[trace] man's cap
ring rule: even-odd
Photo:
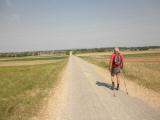
[[[117,47],[115,47],[114,50],[115,52],[119,52],[119,48]]]

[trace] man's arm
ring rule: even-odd
[[[121,69],[125,68],[124,67],[124,57],[125,56],[121,55],[122,61],[121,65]]]

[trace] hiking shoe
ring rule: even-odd
[[[119,84],[117,84],[117,86],[116,90],[119,90]]]

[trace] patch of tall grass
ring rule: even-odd
[[[67,63],[67,59],[61,59],[52,63],[46,64],[35,65],[23,66],[0,67],[0,120],[27,120],[34,115],[36,115],[38,110],[43,106],[43,101],[47,96],[52,88],[54,88],[58,78],[58,76],[66,64]]]
[[[131,63],[130,62],[126,62],[125,65],[124,69],[125,73],[124,73],[126,77],[133,81],[135,81],[137,83],[146,87],[154,90],[155,91],[159,92],[160,90],[160,63],[156,62],[158,63],[152,63],[148,62],[150,63],[144,62],[146,63],[139,62],[141,63],[137,62]]]

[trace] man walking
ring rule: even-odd
[[[117,81],[117,85],[116,90],[119,90],[120,81],[119,74],[120,74],[122,69],[123,69],[124,63],[124,56],[120,53],[119,48],[114,48],[114,52],[111,56],[111,57],[109,65],[109,70],[111,73],[111,77],[112,85],[111,89],[114,90],[115,84],[116,79]]]

